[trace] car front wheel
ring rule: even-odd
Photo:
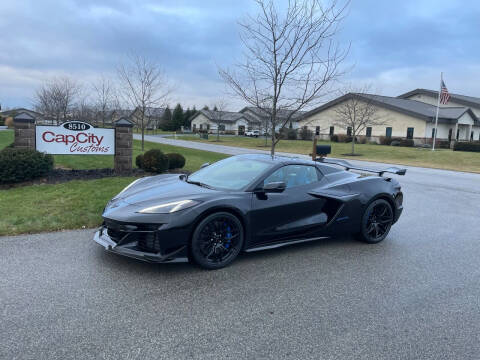
[[[394,216],[392,207],[389,202],[383,199],[378,199],[369,204],[363,215],[362,220],[361,231],[358,235],[359,239],[367,243],[378,243],[385,239],[389,232],[394,220]]]
[[[196,264],[206,269],[218,269],[229,265],[238,255],[242,249],[244,234],[242,225],[239,219],[235,216],[227,212],[218,212],[208,216],[198,224],[193,234],[190,249],[192,258]]]

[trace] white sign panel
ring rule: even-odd
[[[36,126],[36,150],[52,154],[87,155],[89,154],[102,155],[114,155],[115,151],[114,146],[115,142],[114,129],[95,128],[90,124],[78,121],[70,121],[57,126]]]

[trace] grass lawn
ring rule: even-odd
[[[72,181],[60,184],[45,184],[19,187],[6,190],[0,190],[0,235],[9,235],[66,229],[73,229],[85,227],[90,228],[98,226],[101,222],[101,212],[106,203],[110,199],[133,180],[133,177],[116,177],[94,180]],[[186,160],[185,170],[196,171],[204,162],[213,162],[227,157],[227,155],[184,148],[145,142],[145,149],[158,148],[165,152],[178,152],[185,156]],[[113,167],[113,156],[94,156],[72,155],[70,156],[55,156],[55,164],[70,168],[83,169]],[[0,131],[0,149],[11,143],[13,139],[13,131]],[[134,141],[134,155],[140,154],[140,141]]]
[[[440,149],[433,152],[429,149],[362,144],[355,144],[355,152],[362,155],[353,157],[342,155],[351,152],[351,144],[345,143],[334,143],[320,140],[319,144],[329,144],[333,147],[331,157],[360,160],[383,162],[397,164],[417,166],[480,173],[480,154],[473,152],[452,151],[445,149]],[[252,138],[240,136],[221,137],[220,142],[216,142],[216,136],[210,135],[208,140],[201,139],[197,136],[192,135],[188,136],[180,136],[179,139],[215,144],[269,150],[269,147],[265,147],[265,138]],[[283,152],[306,154],[311,153],[312,147],[312,141],[290,140],[281,140],[276,147],[276,151]]]

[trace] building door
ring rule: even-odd
[[[238,125],[238,135],[244,135],[245,131],[245,127],[244,125],[240,125],[239,127]]]
[[[448,141],[450,142],[452,138],[453,129],[450,128],[449,130],[448,137]]]
[[[408,129],[407,127],[407,139],[413,139],[414,132],[414,128],[413,127],[409,127]]]
[[[370,138],[372,135],[372,127],[367,127],[366,130],[366,137]]]
[[[460,128],[457,128],[456,136],[456,140],[460,139],[459,138]]]
[[[330,136],[333,136],[334,134],[334,126],[330,126],[329,133]]]
[[[347,136],[352,136],[352,127],[347,127]]]
[[[392,127],[387,127],[386,130],[386,136],[387,138],[391,138],[392,136]]]

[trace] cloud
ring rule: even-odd
[[[225,88],[217,73],[217,64],[226,67],[231,66],[242,50],[239,39],[237,21],[247,13],[255,10],[254,1],[219,0],[139,1],[119,0],[75,0],[53,1],[18,0],[0,2],[0,41],[2,48],[0,55],[0,103],[10,106],[30,106],[36,87],[51,76],[66,74],[86,83],[103,73],[114,78],[117,66],[130,51],[139,52],[158,62],[177,89],[172,96],[172,103],[181,102],[189,106],[209,104],[225,94]],[[364,0],[351,2],[349,13],[342,25],[338,40],[345,45],[352,43],[347,65],[354,64],[353,70],[344,78],[345,82],[368,82],[386,94],[392,95],[418,87],[435,88],[438,84],[438,73],[444,70],[448,86],[458,92],[480,96],[480,84],[474,82],[480,50],[480,38],[477,31],[480,14],[480,2],[472,1],[456,2],[441,0],[429,0],[410,2]],[[243,104],[237,100],[231,100],[232,107],[237,108]]]

